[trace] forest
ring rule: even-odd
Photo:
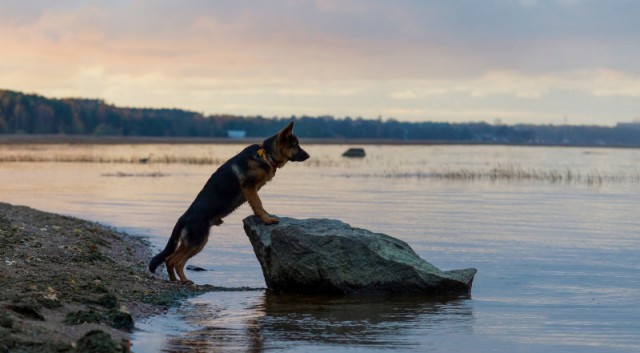
[[[302,138],[392,140],[396,142],[473,143],[547,145],[588,146],[613,146],[640,147],[640,127],[620,125],[614,127],[566,125],[494,125],[482,122],[457,123],[435,122],[403,122],[392,119],[369,119],[347,117],[337,118],[330,116],[311,117],[307,116],[276,117],[242,116],[219,114],[206,116],[201,113],[179,109],[163,109],[119,107],[97,99],[73,98],[57,99],[7,90],[0,90],[0,134],[39,134],[117,136],[192,137],[227,137],[229,129],[246,131],[246,137],[263,137],[272,134],[289,121],[296,120],[296,134]]]

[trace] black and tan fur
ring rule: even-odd
[[[306,160],[310,157],[299,145],[297,137],[292,133],[293,121],[277,134],[267,139],[260,145],[256,144],[249,146],[218,168],[211,176],[186,212],[178,219],[165,249],[152,259],[149,265],[150,272],[155,272],[156,268],[164,261],[171,281],[176,281],[176,272],[182,283],[191,283],[184,274],[184,268],[187,261],[201,251],[207,243],[210,228],[215,225],[221,225],[224,218],[246,201],[247,201],[256,215],[266,224],[278,223],[277,219],[271,216],[265,210],[258,195],[259,189],[274,177],[277,169],[282,167],[289,161],[297,162]]]

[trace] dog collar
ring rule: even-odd
[[[273,159],[266,151],[262,145],[261,145],[259,150],[257,152],[261,159],[269,164],[274,170],[274,174],[277,169],[277,165]]]

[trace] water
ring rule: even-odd
[[[267,211],[281,216],[338,218],[354,226],[392,235],[408,242],[420,256],[444,270],[471,267],[478,268],[471,297],[445,300],[336,298],[273,295],[263,291],[211,293],[192,299],[165,315],[138,322],[133,338],[134,352],[471,352],[632,352],[640,351],[640,220],[638,216],[640,149],[615,149],[467,146],[365,146],[368,156],[363,160],[350,160],[339,157],[348,146],[304,146],[313,157],[308,163],[287,165],[260,193]],[[16,158],[46,160],[70,160],[79,155],[85,160],[112,160],[118,163],[41,162],[35,163],[0,163],[0,200],[98,221],[146,237],[159,249],[164,246],[176,219],[185,210],[216,166],[209,165],[157,163],[153,159],[185,160],[196,157],[212,161],[224,160],[244,147],[237,145],[178,145],[42,146],[0,146],[0,159]],[[206,268],[208,272],[186,272],[193,281],[223,286],[265,286],[262,274],[240,222],[251,210],[245,205],[226,219],[224,226],[214,228],[207,248],[189,263]],[[482,177],[494,167],[573,176],[565,180]],[[152,155],[150,164],[121,163]],[[469,176],[461,178],[441,176],[443,170]],[[113,177],[117,172],[139,176]],[[155,173],[162,177],[143,177]]]

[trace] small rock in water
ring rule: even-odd
[[[343,157],[356,158],[364,158],[366,155],[365,150],[362,148],[350,148],[342,154]]]
[[[356,228],[337,220],[325,219],[311,219],[303,220],[281,217],[277,225],[264,225],[255,215],[244,219],[244,229],[250,240],[262,269],[268,288],[279,292],[341,294],[443,295],[469,295],[476,270],[472,268],[459,270],[442,271],[418,256],[407,243],[387,235]]]
[[[196,266],[192,265],[187,265],[186,268],[187,270],[192,271],[199,272],[203,271],[207,271],[207,270],[201,267]]]

